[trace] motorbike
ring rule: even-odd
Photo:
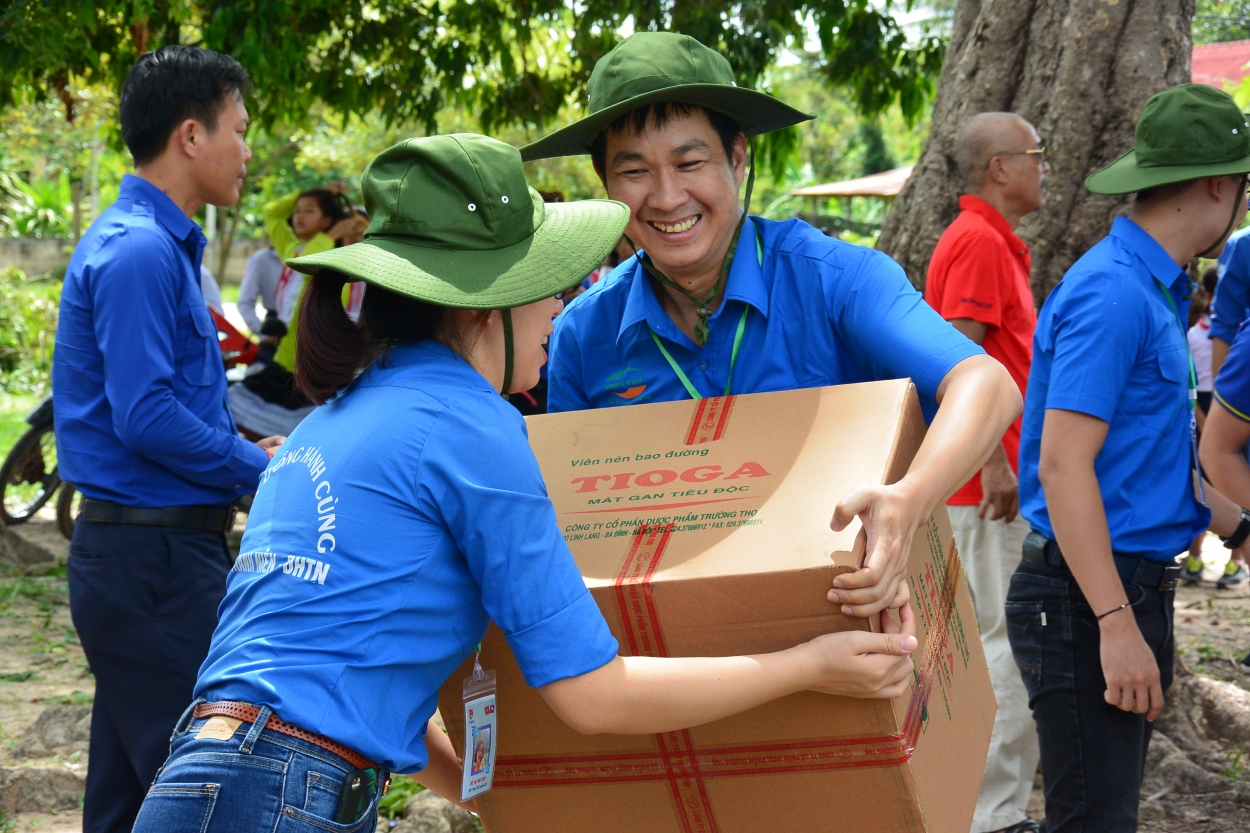
[[[0,466],[0,486],[3,490],[0,506],[0,518],[6,526],[24,523],[46,504],[61,485],[57,464],[57,454],[53,425],[53,402],[49,394],[24,418],[29,427],[9,452]]]

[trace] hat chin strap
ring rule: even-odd
[[[1210,246],[1195,256],[1200,258],[1208,255],[1226,241],[1236,225],[1238,213],[1249,175],[1243,174],[1241,177],[1229,222],[1226,228],[1220,237]]]
[[[504,363],[504,373],[501,394],[504,398],[508,398],[514,370],[514,353],[513,324],[510,308],[501,309],[501,314],[503,326],[505,356]]]

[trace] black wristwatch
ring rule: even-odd
[[[1232,535],[1226,538],[1221,538],[1225,547],[1231,550],[1242,546],[1250,536],[1250,510],[1243,507],[1241,510],[1240,521],[1236,529]]]

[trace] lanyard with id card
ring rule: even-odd
[[[481,647],[479,644],[472,675],[463,681],[463,694],[465,725],[465,738],[461,800],[467,801],[490,790],[492,785],[497,740],[496,677],[494,670],[484,672],[479,662]]]

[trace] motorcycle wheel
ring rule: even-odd
[[[8,526],[26,521],[48,502],[61,483],[58,473],[56,445],[52,422],[27,430],[12,448],[0,468],[0,519]]]
[[[73,484],[63,481],[57,496],[56,509],[56,516],[58,528],[66,539],[72,540],[82,500],[82,494],[78,492]]]

